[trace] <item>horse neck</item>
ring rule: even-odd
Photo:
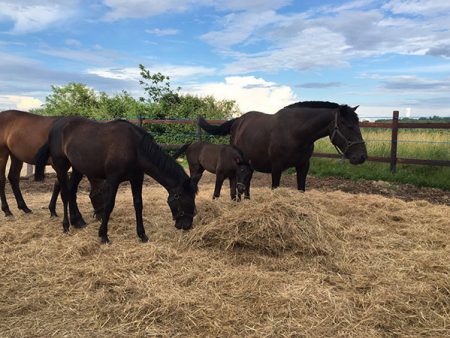
[[[328,110],[320,112],[318,115],[317,112],[312,113],[305,124],[308,128],[308,133],[312,133],[310,136],[312,143],[319,139],[330,135],[330,125],[333,121],[335,115],[334,111]]]
[[[139,154],[139,160],[141,167],[145,174],[149,175],[165,188],[168,192],[182,184],[187,177],[186,173],[183,175],[175,170],[166,170],[168,169],[154,164],[148,157]]]

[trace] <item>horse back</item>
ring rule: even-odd
[[[21,161],[32,164],[34,156],[40,147],[47,141],[49,132],[55,122],[59,118],[53,117],[42,116],[18,110],[9,110],[0,113],[0,143],[3,147],[7,147],[8,151]]]
[[[118,121],[106,123],[102,123],[79,117],[72,117],[57,122],[51,133],[51,141],[52,157],[67,158],[71,165],[79,171],[89,177],[100,178],[106,178],[106,171],[114,168],[121,168],[125,171],[136,165],[137,161],[137,149],[141,138],[130,124]]]
[[[255,111],[251,111],[241,116],[232,127],[231,136],[231,143],[239,148],[252,163],[255,169],[262,172],[270,172],[271,168],[271,165],[269,157],[269,151],[271,140],[271,136],[277,121],[275,116]]]

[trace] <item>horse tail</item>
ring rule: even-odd
[[[35,181],[43,181],[45,177],[45,167],[48,161],[49,155],[50,157],[50,150],[49,143],[47,142],[40,148],[34,157],[35,167],[35,173],[34,175]]]
[[[204,118],[200,117],[199,117],[197,122],[199,126],[209,134],[216,135],[221,135],[221,136],[230,134],[232,125],[238,119],[236,118],[232,119],[218,126],[215,126],[208,123]]]
[[[193,142],[189,142],[187,143],[182,146],[176,151],[172,157],[175,159],[176,159],[183,154],[184,154],[187,149],[191,144]]]

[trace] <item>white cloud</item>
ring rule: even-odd
[[[212,75],[216,73],[216,69],[200,66],[171,65],[163,64],[158,65],[151,65],[146,68],[152,73],[159,72],[167,76],[170,76],[171,80],[178,81],[188,78],[191,79],[196,77]],[[88,74],[93,74],[105,78],[125,80],[132,80],[137,81],[141,79],[140,70],[136,67],[129,67],[121,68],[115,67],[117,68],[92,68],[87,70]]]
[[[62,22],[73,16],[76,12],[76,5],[78,1],[74,0],[62,1],[40,1],[34,0],[18,1],[2,0],[1,4],[0,21],[10,20],[13,21],[14,26],[11,32],[15,34],[21,34],[39,31],[47,28],[52,25]]]
[[[158,36],[162,36],[175,35],[179,33],[180,32],[176,29],[162,29],[157,28],[153,29],[149,29],[145,30],[145,32],[150,34]]]
[[[17,109],[26,111],[31,109],[40,107],[43,103],[42,101],[36,98],[28,96],[8,95],[0,95],[0,104],[1,110],[12,109]]]
[[[72,48],[42,48],[37,51],[43,54],[65,59],[77,61],[86,63],[103,64],[112,64],[116,60],[124,56],[125,55],[121,53],[113,50],[104,49],[100,46],[96,45],[92,49],[80,48],[76,48],[77,46],[75,42],[71,41],[68,44],[66,40],[66,44],[72,45]]]
[[[255,110],[273,114],[285,106],[299,100],[289,86],[279,85],[273,82],[269,82],[261,78],[257,78],[253,76],[236,76],[234,77],[226,77],[224,82],[216,82],[192,85],[191,87],[185,87],[184,92],[195,95],[204,96],[210,95],[220,99],[235,100],[242,112]]]
[[[385,9],[390,10],[392,13],[399,14],[430,15],[434,16],[443,15],[447,15],[450,10],[450,2],[447,0],[392,0],[383,6]]]
[[[450,27],[449,14],[450,2],[446,1],[427,2],[423,1],[391,1],[382,9],[376,7],[376,2],[367,0],[346,2],[341,6],[316,7],[308,11],[284,14],[273,11],[253,12],[249,11],[232,13],[221,18],[219,24],[221,28],[204,34],[200,37],[232,60],[225,69],[235,74],[241,72],[266,71],[278,71],[284,69],[300,70],[318,67],[340,67],[349,63],[353,60],[389,54],[420,55],[431,55],[439,57],[450,57]],[[252,52],[242,52],[242,45],[252,45]],[[408,5],[413,5],[408,11]]]
[[[81,47],[82,43],[79,41],[75,39],[66,39],[65,42],[66,45],[74,47]]]
[[[111,9],[104,17],[108,20],[118,20],[128,18],[143,18],[161,15],[166,13],[179,12],[184,12],[196,8],[207,7],[214,8],[219,11],[252,11],[259,12],[267,10],[275,10],[283,7],[291,3],[291,0],[280,0],[276,1],[268,0],[249,0],[245,1],[239,0],[172,0],[158,1],[136,0],[103,0],[104,4]]]
[[[104,0],[104,4],[112,10],[106,14],[105,19],[110,20],[117,20],[127,18],[140,18],[156,16],[172,11],[178,12],[182,12],[188,9],[190,5],[194,4],[197,1],[193,0],[189,1],[179,0],[151,1],[145,0]]]

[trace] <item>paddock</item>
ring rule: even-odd
[[[92,218],[86,183],[81,186],[78,200],[88,225],[86,229],[71,229],[69,234],[62,234],[61,218],[50,220],[47,205],[50,198],[53,176],[44,183],[22,180],[24,197],[33,214],[23,214],[10,202],[13,218],[1,218],[0,235],[0,336],[5,337],[38,336],[112,336],[116,337],[141,336],[360,336],[369,337],[392,336],[448,336],[450,332],[450,205],[447,193],[436,189],[422,189],[415,195],[410,192],[396,194],[381,182],[361,183],[361,190],[355,193],[336,190],[339,185],[314,187],[302,194],[293,188],[295,178],[287,178],[283,188],[270,191],[267,175],[255,176],[252,187],[252,200],[239,203],[230,201],[226,186],[219,200],[211,201],[214,188],[212,175],[204,175],[196,201],[198,213],[194,220],[194,229],[186,232],[175,229],[167,202],[167,192],[147,177],[143,188],[144,224],[151,241],[143,245],[136,235],[134,213],[130,189],[127,184],[121,185],[109,227],[111,245],[101,245],[97,235],[99,223]],[[61,202],[57,209],[61,214]]]

